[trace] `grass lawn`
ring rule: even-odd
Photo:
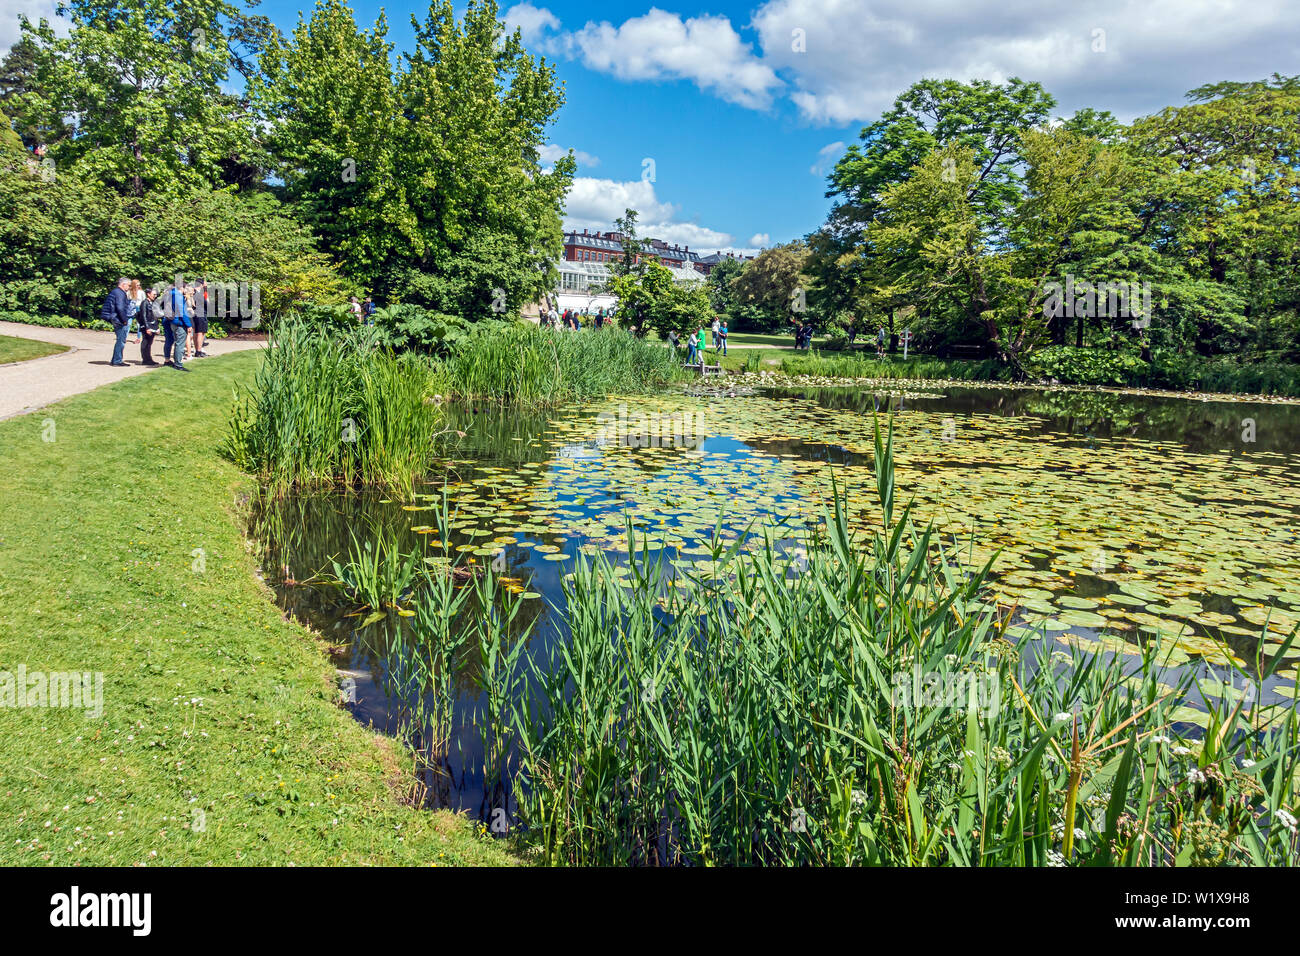
[[[465,817],[414,810],[398,800],[409,761],[393,742],[361,727],[338,705],[334,671],[313,635],[286,620],[254,573],[256,562],[243,535],[235,501],[251,481],[217,454],[235,384],[250,377],[261,357],[249,352],[195,362],[189,375],[163,369],[65,400],[39,412],[0,423],[0,481],[6,489],[0,533],[0,671],[91,671],[103,673],[103,713],[98,719],[71,708],[0,708],[0,734],[7,758],[0,765],[0,864],[492,864],[513,862],[501,845],[479,836]]]
[[[66,346],[18,337],[0,335],[0,365],[33,359],[59,353],[67,350]]]

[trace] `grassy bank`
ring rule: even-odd
[[[1028,382],[1047,381],[1070,385],[1295,397],[1300,396],[1300,366],[1275,355],[1259,356],[1256,360],[1158,354],[1148,363],[1136,354],[1117,350],[1053,346],[1034,351],[1024,359]],[[931,380],[936,381],[1013,381],[1009,367],[993,359],[976,360],[946,359],[914,354],[904,361],[899,354],[880,361],[873,352],[815,352],[785,354],[780,362],[783,374],[843,378]]]
[[[29,360],[63,352],[67,350],[65,346],[28,339],[16,337],[0,335],[0,365]]]
[[[476,837],[462,817],[412,810],[397,800],[410,760],[389,741],[366,731],[338,706],[333,670],[312,635],[283,619],[268,590],[257,581],[234,503],[249,481],[218,454],[234,389],[254,378],[261,356],[252,352],[195,362],[187,376],[164,369],[70,399],[35,414],[0,423],[0,477],[6,488],[0,532],[0,600],[6,625],[0,649],[0,670],[103,672],[103,714],[98,720],[67,708],[0,709],[6,758],[0,765],[0,864],[492,864],[510,861],[499,847]]]

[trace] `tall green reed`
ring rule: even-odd
[[[406,491],[429,464],[440,414],[432,398],[430,368],[419,361],[398,358],[374,346],[362,330],[330,335],[301,323],[287,322],[278,327],[252,385],[238,394],[222,451],[242,468],[259,476],[273,493],[340,482],[371,484]]]

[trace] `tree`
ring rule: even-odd
[[[703,283],[681,284],[675,282],[671,270],[653,257],[640,261],[633,271],[616,274],[610,280],[608,290],[618,298],[620,319],[640,335],[652,330],[665,337],[674,330],[681,336],[708,324],[712,313],[708,296]]]
[[[1024,188],[1004,215],[1002,237],[994,244],[975,197],[979,166],[968,148],[954,145],[933,152],[903,182],[884,190],[878,215],[866,233],[864,254],[874,259],[886,284],[877,291],[882,297],[905,298],[932,308],[949,308],[968,324],[981,328],[991,348],[1019,374],[1023,357],[1046,339],[1051,314],[1044,307],[1046,287],[1080,237],[1088,216],[1103,211],[1113,215],[1132,173],[1121,150],[1064,129],[1029,131],[1016,147],[1025,161]]]
[[[510,313],[554,287],[554,261],[562,250],[560,206],[576,167],[568,156],[543,172],[539,151],[564,96],[551,66],[525,52],[519,32],[504,36],[494,1],[473,0],[459,21],[449,0],[434,0],[423,22],[413,20],[416,47],[394,66],[382,15],[371,32],[358,31],[351,11],[339,0],[319,0],[311,20],[264,57],[266,77],[256,94],[273,122],[272,140],[287,193],[352,278],[381,296],[467,317]]]
[[[753,260],[746,263],[741,273],[732,280],[730,288],[737,304],[755,309],[758,324],[762,325],[761,331],[781,329],[793,321],[803,321],[806,312],[810,281],[804,272],[809,256],[808,247],[801,241],[795,241],[764,250]]]
[[[51,138],[51,155],[60,169],[75,163],[95,179],[122,193],[141,199],[146,193],[220,183],[223,161],[243,155],[254,138],[253,116],[235,107],[239,101],[222,90],[232,62],[222,23],[242,23],[242,11],[223,0],[68,0],[64,5],[72,31],[61,38],[47,20],[34,26],[25,20],[23,57],[30,57],[30,65],[20,68],[22,92],[16,92],[6,106],[20,128],[40,139]],[[75,117],[71,135],[60,135],[65,117]]]
[[[706,288],[713,310],[718,313],[732,316],[738,303],[730,284],[743,270],[744,264],[743,260],[732,258],[724,258],[709,273],[706,283]]]

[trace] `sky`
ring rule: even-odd
[[[1062,117],[1083,106],[1112,110],[1123,121],[1183,102],[1187,90],[1207,83],[1300,73],[1300,0],[710,0],[706,6],[671,2],[505,1],[501,7],[504,22],[522,31],[527,48],[555,62],[567,99],[554,125],[543,157],[574,151],[579,169],[564,212],[568,228],[608,229],[627,207],[638,209],[643,233],[707,253],[724,250],[748,252],[801,237],[820,226],[830,206],[825,177],[845,148],[914,81],[927,77],[1004,81],[1012,75],[1042,83],[1057,100]],[[398,50],[411,46],[410,15],[427,9],[420,3],[352,0],[359,23],[369,27],[383,7]],[[0,51],[17,36],[17,14],[49,15],[56,0],[0,0]],[[264,0],[258,9],[288,32],[307,0]]]

